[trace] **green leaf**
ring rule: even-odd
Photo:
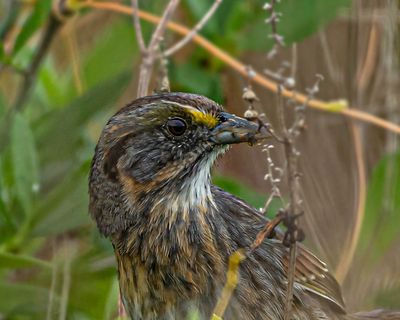
[[[18,198],[25,211],[25,214],[30,214],[32,203],[35,191],[37,191],[39,185],[37,156],[35,146],[33,135],[28,123],[21,114],[16,114],[13,120],[11,131],[11,148],[13,175]]]
[[[44,188],[51,188],[67,175],[81,165],[82,161],[87,159],[92,155],[94,147],[93,141],[87,141],[85,128],[88,126],[89,121],[93,120],[106,110],[110,110],[112,105],[119,97],[128,84],[132,73],[128,70],[121,73],[103,82],[92,88],[83,95],[64,108],[52,111],[37,121],[34,126],[35,137],[39,147],[40,162],[43,163]]]
[[[366,209],[359,242],[360,250],[364,252],[367,250],[370,254],[372,263],[376,262],[382,257],[398,238],[398,227],[400,224],[400,215],[398,214],[400,210],[400,152],[392,155],[386,156],[380,160],[373,170],[367,189]]]
[[[91,319],[102,319],[107,315],[104,313],[106,305],[117,301],[118,293],[118,289],[116,281],[116,270],[114,265],[105,268],[96,266],[98,263],[102,263],[98,259],[94,260],[89,256],[83,256],[73,264],[72,275],[74,280],[71,284],[71,291],[69,305],[69,309],[74,311],[77,313],[83,313]],[[110,304],[109,312],[113,308]]]
[[[300,41],[316,32],[325,25],[335,18],[338,14],[351,6],[351,0],[286,0],[278,3],[276,7],[276,11],[282,14],[277,25],[277,32],[284,37],[285,46]],[[270,14],[261,9],[262,17],[257,12],[257,19],[253,18],[255,22],[241,29],[240,36],[238,40],[241,49],[260,50],[265,50],[271,48],[273,44],[273,40],[269,36],[271,33],[271,26],[266,24],[265,21]],[[247,36],[251,33],[251,37]]]
[[[233,53],[239,50],[268,50],[273,44],[272,40],[269,36],[272,27],[264,22],[268,18],[269,13],[262,9],[266,1],[258,0],[252,1],[226,1],[221,4],[215,14],[200,33],[204,35],[214,43]],[[351,0],[287,0],[279,2],[276,6],[276,11],[282,14],[280,21],[277,26],[278,33],[284,37],[286,45],[299,41],[313,34],[326,24],[332,20],[342,11],[351,6]],[[193,16],[191,24],[195,24],[200,19],[212,4],[213,0],[202,1],[190,0],[186,0],[186,6],[189,12],[189,16]]]
[[[87,164],[69,176],[63,183],[59,183],[46,197],[43,197],[33,214],[34,218],[32,223],[33,227],[32,233],[36,236],[47,236],[60,233],[85,225],[89,225],[90,219],[88,211],[87,173],[89,169],[89,165]]]
[[[84,56],[83,60],[82,75],[84,85],[90,88],[98,84],[114,77],[124,71],[133,68],[134,59],[138,52],[136,44],[134,40],[134,33],[132,29],[131,21],[127,20],[123,20],[122,22],[114,23],[108,28],[106,28],[97,36],[96,41],[88,54]],[[112,61],[109,59],[112,53]]]
[[[286,0],[284,1],[280,1],[277,6],[277,11],[283,13],[278,25],[278,33],[284,35],[286,43],[290,44],[290,43],[299,41],[311,35],[324,25],[336,17],[340,11],[351,6],[352,2],[351,0],[326,0],[322,1],[318,0]]]
[[[25,21],[21,29],[21,30],[16,39],[13,51],[13,55],[16,55],[19,51],[26,43],[37,30],[41,27],[49,13],[51,8],[51,1],[47,0],[41,0],[35,2],[35,7],[34,5],[33,11]]]
[[[171,69],[170,75],[173,86],[173,91],[180,91],[195,92],[206,96],[216,101],[222,101],[222,91],[220,78],[218,74],[213,73],[206,69],[200,67],[196,64],[192,63],[187,63],[181,64],[174,65]]]
[[[119,278],[115,277],[110,287],[107,292],[108,292],[105,305],[103,314],[104,314],[103,320],[112,320],[117,310],[118,302],[119,290],[119,286],[118,279]]]
[[[6,268],[10,269],[23,268],[37,267],[46,268],[51,268],[51,264],[46,261],[29,256],[25,255],[0,252],[0,268]]]
[[[385,290],[377,295],[374,300],[375,304],[373,305],[377,305],[381,307],[394,310],[398,310],[400,307],[400,287],[396,287],[390,290]]]
[[[0,121],[1,121],[6,112],[6,104],[4,98],[4,97],[1,93],[0,95]],[[4,124],[0,122],[1,126],[2,125]]]
[[[0,62],[4,62],[5,61],[5,57],[6,57],[4,49],[4,45],[2,41],[0,41]]]
[[[12,315],[29,315],[31,318],[33,314],[42,315],[44,320],[48,298],[48,290],[45,288],[31,285],[16,283],[0,283],[0,314],[8,319],[13,318]]]
[[[35,123],[34,130],[40,149],[40,154],[60,158],[71,154],[71,147],[82,137],[81,133],[82,129],[88,122],[92,118],[101,111],[105,110],[111,106],[121,94],[128,84],[131,77],[131,71],[123,71],[123,72],[93,87],[82,96],[78,98],[65,108],[59,110],[55,110]]]

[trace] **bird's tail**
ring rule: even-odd
[[[374,320],[372,319],[379,320],[400,320],[400,311],[391,311],[382,309],[378,309],[376,310],[365,312],[359,312],[352,315],[350,319],[353,320]]]

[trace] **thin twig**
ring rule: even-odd
[[[269,180],[271,185],[271,192],[264,205],[261,211],[264,215],[268,210],[269,206],[274,198],[279,198],[283,205],[283,199],[278,185],[281,181],[281,178],[283,174],[283,170],[280,168],[275,166],[273,162],[270,150],[274,145],[265,145],[262,151],[267,152],[267,167],[268,171],[266,175],[264,176],[264,180]],[[276,177],[274,172],[278,172],[278,176]],[[280,137],[276,140],[280,141]]]
[[[132,0],[132,8],[133,8],[132,12],[135,30],[138,44],[139,44],[139,47],[142,54],[146,51],[146,48],[141,27],[140,19],[138,15],[138,0]]]
[[[276,227],[282,222],[284,218],[284,214],[283,211],[279,211],[279,213],[271,220],[267,223],[265,225],[263,229],[257,234],[256,238],[251,246],[250,251],[250,253],[254,251],[255,249],[261,245],[265,238],[270,238],[274,233]]]
[[[281,94],[281,87],[279,87],[277,95],[277,103],[279,119],[284,141],[284,148],[287,164],[286,166],[290,200],[288,209],[286,213],[288,218],[294,219],[293,218],[299,211],[297,207],[298,201],[297,197],[298,191],[296,187],[297,182],[296,174],[297,176],[296,163],[296,156],[294,152],[293,141],[285,122],[284,107],[283,98]],[[285,297],[285,310],[284,319],[289,320],[291,316],[292,308],[293,290],[296,259],[297,244],[296,241],[289,241],[289,262],[287,274],[288,279],[286,296]],[[295,231],[288,228],[287,232]]]
[[[162,38],[168,22],[171,18],[180,0],[170,0],[152,36],[148,47],[142,54],[142,62],[140,68],[138,89],[137,96],[140,97],[147,95],[149,85],[154,63],[156,56],[158,46]]]
[[[168,49],[164,52],[164,56],[168,57],[174,54],[175,53],[190,42],[193,38],[204,26],[213,15],[215,13],[219,6],[222,2],[222,0],[215,0],[213,4],[204,16],[188,34],[178,42],[170,48]]]
[[[271,34],[268,36],[273,39],[274,44],[272,49],[269,51],[268,56],[267,54],[268,59],[272,59],[277,53],[280,46],[281,48],[284,44],[284,39],[282,35],[278,34],[277,29],[277,23],[278,23],[280,19],[281,13],[276,11],[275,9],[276,3],[277,5],[278,0],[270,0],[272,1],[266,3],[263,7],[263,9],[267,10],[270,14],[269,18],[267,18],[265,22],[271,26]]]
[[[52,13],[50,13],[47,26],[42,38],[41,39],[35,54],[25,74],[22,85],[20,89],[13,107],[14,110],[19,111],[23,108],[26,102],[29,97],[31,89],[36,79],[37,73],[42,61],[46,55],[54,38],[54,37],[60,28],[63,23]]]
[[[344,100],[330,101],[324,101],[316,99],[311,99],[307,106],[311,108],[342,115],[346,117],[371,124],[399,134],[400,134],[400,126],[392,122],[383,119],[369,113],[358,110],[355,107],[349,108]],[[231,56],[200,35],[197,34],[191,39],[215,57],[219,59],[243,76],[248,76],[247,66]],[[109,2],[101,2],[91,1],[82,3],[81,7],[100,9],[131,15],[132,13],[132,8],[121,4]],[[254,71],[254,75],[252,81],[273,92],[277,92],[278,84],[268,79],[261,74]],[[307,95],[299,92],[295,92],[283,89],[283,96],[294,99],[297,103],[305,103],[307,100]],[[166,25],[169,29],[184,36],[190,32],[190,29],[174,22],[170,22]],[[138,14],[140,18],[154,24],[158,24],[161,18],[144,11],[139,11]]]

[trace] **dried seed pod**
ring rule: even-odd
[[[244,118],[250,120],[254,120],[258,119],[259,115],[257,111],[253,109],[250,109],[246,110],[244,114]]]
[[[251,104],[252,104],[256,101],[260,101],[259,100],[257,96],[253,90],[250,88],[248,87],[244,89],[244,92],[242,96],[243,99]]]

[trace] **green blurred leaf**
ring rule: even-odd
[[[7,319],[15,319],[10,317],[14,314],[19,316],[24,315],[28,315],[32,318],[33,315],[42,315],[44,319],[48,298],[48,290],[45,288],[31,285],[16,283],[4,283],[0,282],[0,313]]]
[[[25,21],[18,36],[17,36],[13,50],[13,55],[16,55],[19,51],[26,43],[30,38],[43,24],[50,11],[51,7],[51,0],[39,0],[41,1],[36,1],[32,12]]]
[[[203,68],[193,63],[187,63],[174,65],[171,69],[170,75],[173,86],[173,91],[195,92],[206,96],[216,101],[222,101],[222,90],[220,82],[220,78],[218,74],[212,73],[205,68]]]
[[[5,104],[4,96],[0,94],[0,122],[2,119],[6,112],[6,102]],[[0,123],[0,125],[4,125],[3,124],[1,121]]]
[[[48,108],[46,111],[64,106],[73,98],[73,94],[68,90],[66,90],[68,84],[71,80],[71,74],[68,72],[58,72],[56,67],[55,67],[52,59],[46,59],[46,63],[43,63],[39,71],[37,88],[36,86],[38,98],[42,100],[44,106]],[[32,111],[33,115],[34,116],[38,114],[37,110],[37,106],[35,106],[35,110]]]
[[[18,227],[16,220],[17,216],[15,210],[10,209],[10,205],[12,202],[12,193],[13,189],[12,184],[12,170],[10,158],[10,152],[6,152],[0,155],[0,242],[4,241],[13,235]]]
[[[282,13],[282,16],[278,26],[278,32],[284,36],[287,44],[301,40],[315,32],[324,25],[336,17],[340,11],[351,6],[352,2],[351,0],[326,0],[322,1],[318,0],[286,0],[284,1],[280,1],[277,6],[277,11]]]
[[[282,15],[277,26],[277,32],[284,37],[285,46],[300,41],[316,32],[325,25],[335,18],[339,12],[351,7],[351,0],[286,0],[278,3],[276,7],[276,11],[281,13]],[[269,13],[261,9],[262,16],[255,19],[253,24],[249,24],[240,31],[242,32],[239,43],[242,50],[246,49],[257,50],[264,50],[272,47],[273,41],[269,36],[271,33],[271,26],[266,24],[264,20],[268,18]],[[247,36],[251,33],[251,37]]]
[[[4,62],[5,61],[5,57],[6,57],[4,49],[4,45],[2,41],[0,41],[0,62]]]
[[[11,131],[11,143],[12,165],[14,180],[18,198],[24,208],[26,215],[30,212],[35,191],[37,190],[39,185],[37,155],[33,135],[28,123],[21,114],[16,114],[13,120]]]
[[[400,287],[397,287],[390,290],[386,290],[382,292],[379,293],[375,298],[375,304],[380,306],[380,307],[394,310],[398,310],[400,306]]]
[[[105,305],[103,314],[104,314],[103,320],[112,320],[117,311],[119,292],[119,287],[118,278],[115,276],[109,289],[107,292],[108,292]]]
[[[108,80],[114,77],[124,71],[132,69],[134,60],[138,52],[135,39],[134,38],[131,21],[127,20],[123,20],[113,24],[108,28],[105,28],[97,37],[95,42],[89,53],[83,59],[82,75],[84,84],[89,88],[100,83]]]
[[[269,13],[262,9],[266,1],[258,0],[252,1],[226,1],[222,3],[217,11],[201,32],[205,36],[214,43],[234,54],[236,52],[240,50],[265,50],[270,49],[273,43],[269,36],[272,27],[264,22],[268,17]],[[299,41],[313,34],[326,24],[335,18],[341,10],[351,7],[351,0],[285,0],[278,3],[276,7],[276,11],[282,13],[281,19],[277,27],[278,33],[284,37],[286,46]],[[200,1],[192,0],[186,0],[186,5],[192,18],[192,24],[195,24],[204,14],[212,4],[213,0]]]
[[[0,252],[0,268],[13,268],[11,269],[22,268],[36,267],[47,268],[51,268],[51,264],[46,261],[32,257],[27,255],[15,254],[10,253]]]
[[[88,144],[85,137],[85,129],[91,119],[92,120],[102,112],[109,109],[111,105],[115,102],[129,83],[131,76],[131,71],[125,71],[103,82],[92,88],[82,96],[78,98],[65,108],[51,111],[45,116],[35,122],[34,131],[39,147],[40,160],[43,165],[43,189],[55,187],[65,175],[74,171],[82,162],[90,157],[93,151],[94,146],[92,141]]]
[[[398,227],[400,224],[400,215],[398,214],[400,210],[400,152],[392,155],[386,156],[380,160],[374,169],[368,184],[365,216],[362,227],[359,244],[362,251],[368,250],[372,257],[372,263],[376,262],[378,258],[384,255],[398,236]]]
[[[72,156],[71,148],[75,149],[74,145],[82,136],[82,130],[85,125],[101,111],[110,107],[122,93],[128,84],[131,77],[131,71],[123,71],[123,72],[93,87],[82,96],[78,98],[68,106],[62,109],[52,111],[35,123],[34,128],[34,132],[37,139],[41,156],[45,159],[48,157],[55,157],[59,159],[66,156]]]
[[[32,233],[36,236],[48,236],[54,234],[58,234],[90,223],[90,218],[88,212],[87,178],[88,165],[74,173],[63,183],[58,185],[45,197],[41,201],[34,213],[34,220]]]
[[[71,290],[69,306],[71,311],[75,313],[82,313],[91,319],[103,319],[106,315],[104,312],[107,304],[117,300],[118,294],[118,288],[115,292],[116,280],[116,270],[114,265],[104,268],[93,267],[93,263],[92,256],[89,254],[81,257],[73,266],[73,278],[74,280],[71,285]],[[111,311],[112,307],[111,305],[109,311]]]

